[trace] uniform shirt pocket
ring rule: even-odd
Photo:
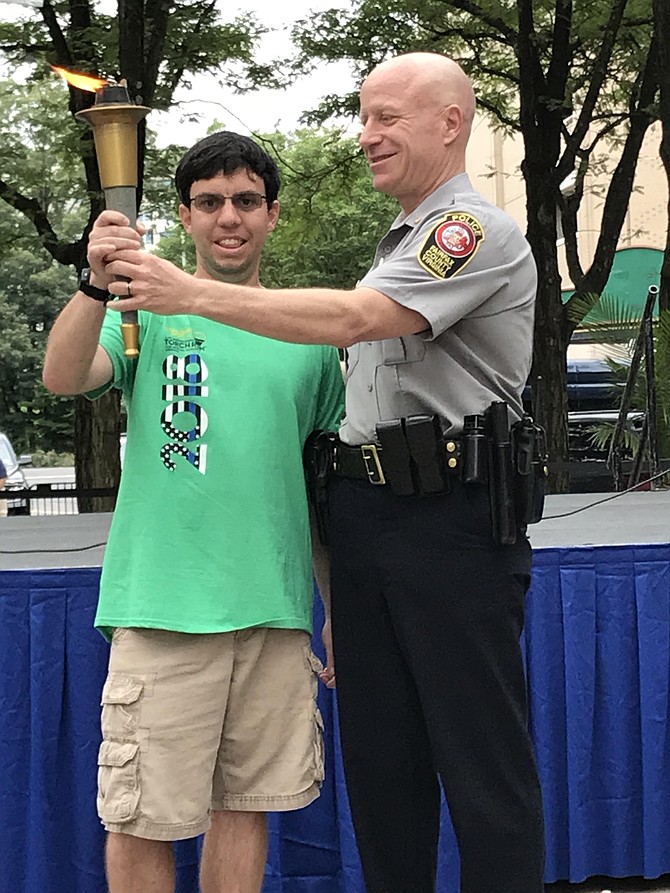
[[[420,362],[423,358],[425,354],[425,342],[420,338],[416,336],[406,336],[400,338],[390,339],[386,339],[381,342],[382,356],[382,365],[386,366],[397,365],[413,362]]]
[[[417,389],[412,383],[416,376],[416,382],[420,381],[419,372],[411,364],[423,362],[426,351],[425,341],[416,336],[407,336],[402,338],[388,339],[381,342],[381,362],[375,369],[375,393],[379,418],[385,420],[404,417],[423,412],[423,408],[413,395]]]

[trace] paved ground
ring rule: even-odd
[[[640,878],[616,879],[601,877],[594,877],[581,884],[571,884],[562,882],[546,885],[546,893],[604,893],[608,891],[612,893],[653,893],[670,893],[670,874],[655,880],[647,880]]]

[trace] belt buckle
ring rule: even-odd
[[[386,481],[380,461],[376,444],[365,444],[360,447],[369,481],[372,485],[384,485]]]

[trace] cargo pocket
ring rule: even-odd
[[[138,757],[139,743],[133,742],[102,741],[98,757],[98,786],[97,807],[100,818],[105,824],[117,824],[131,821],[137,813],[140,795],[139,782],[139,761]]]
[[[324,667],[321,661],[313,651],[312,651],[310,646],[308,646],[307,655],[308,663],[315,676],[318,676],[323,671]]]
[[[322,663],[312,650],[308,641],[305,646],[304,655],[307,668],[311,671],[311,692],[315,705],[318,691],[318,686],[319,674],[323,671],[324,667]]]
[[[325,774],[325,766],[324,743],[323,737],[324,733],[324,725],[322,715],[315,703],[314,712],[314,781],[320,783],[324,780]]]
[[[137,726],[138,703],[143,687],[142,680],[120,675],[110,674],[104,686],[101,699],[102,711],[101,722],[103,738],[123,739],[136,732]]]
[[[101,722],[103,738],[98,757],[98,813],[102,821],[108,824],[123,823],[132,820],[137,813],[140,795],[139,782],[139,742],[134,739],[137,730],[140,699],[143,688],[143,680],[111,672],[104,686],[101,699],[102,709]]]
[[[313,753],[314,757],[313,774],[314,782],[322,782],[325,776],[324,755],[324,725],[321,713],[317,705],[318,677],[325,667],[308,644],[307,649],[307,660],[313,676]]]

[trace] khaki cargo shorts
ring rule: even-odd
[[[211,810],[282,811],[304,807],[318,796],[324,773],[321,716],[316,704],[317,676],[322,664],[311,651],[308,633],[298,630],[255,628],[226,633],[194,634],[133,628],[114,631],[108,675],[102,694],[102,740],[98,762],[98,814],[107,830],[157,840],[177,840],[199,835],[209,829]]]

